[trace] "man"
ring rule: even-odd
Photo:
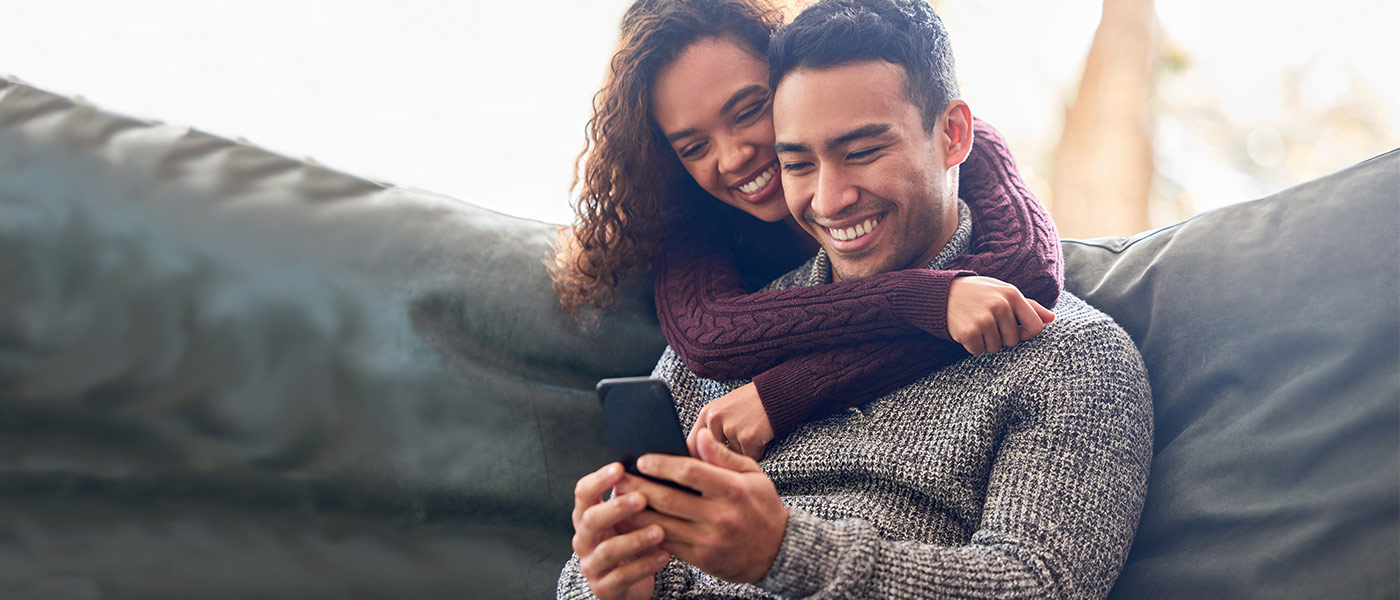
[[[574,513],[576,557],[564,568],[560,596],[656,597],[1103,597],[1123,564],[1142,506],[1151,451],[1151,405],[1144,367],[1130,338],[1107,317],[1066,292],[1042,334],[1003,353],[971,357],[863,406],[808,423],[771,446],[761,465],[724,447],[708,434],[699,436],[698,458],[649,455],[638,461],[639,471],[699,490],[699,496],[623,474],[616,463],[579,480]],[[973,234],[968,210],[957,198],[957,167],[971,149],[971,111],[957,96],[946,32],[923,0],[828,0],[807,10],[774,38],[770,49],[777,147],[789,209],[823,247],[817,257],[768,286],[775,289],[814,285],[920,266],[937,269],[968,248]],[[683,425],[692,424],[703,405],[743,383],[700,380],[668,349],[653,373],[670,384]]]

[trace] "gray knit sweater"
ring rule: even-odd
[[[1100,598],[1107,594],[1128,552],[1143,503],[1152,448],[1152,409],[1145,369],[1133,342],[1110,318],[1067,292],[1055,308],[1057,318],[1039,336],[998,354],[967,358],[869,403],[799,426],[791,435],[770,445],[760,465],[773,480],[791,515],[777,559],[765,578],[753,585],[729,584],[675,559],[656,576],[656,598],[752,598],[789,597],[856,598]],[[690,428],[703,405],[746,382],[698,379],[669,348],[653,372],[671,386],[683,427]],[[777,289],[830,282],[829,261],[824,253],[769,286]],[[592,597],[574,556],[564,568],[558,590],[560,598]],[[934,269],[966,249],[971,229],[964,208],[960,230],[930,266]]]

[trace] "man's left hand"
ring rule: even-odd
[[[701,492],[697,495],[629,475],[618,486],[618,495],[641,490],[652,509],[629,519],[635,527],[645,527],[653,523],[661,525],[665,532],[661,548],[712,575],[733,583],[753,583],[763,578],[774,562],[786,533],[788,510],[777,494],[775,486],[754,460],[734,452],[717,442],[712,433],[703,430],[698,437],[699,459],[657,454],[645,455],[637,461],[638,470],[646,475],[679,483]]]

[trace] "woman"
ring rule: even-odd
[[[627,11],[607,82],[596,97],[579,179],[578,221],[565,235],[550,266],[562,303],[572,310],[586,304],[607,309],[622,278],[650,266],[655,271],[657,313],[669,344],[696,374],[716,380],[750,378],[754,381],[707,405],[690,434],[693,453],[697,435],[706,430],[746,455],[760,459],[766,444],[813,417],[864,403],[970,353],[994,352],[1036,334],[1053,316],[1038,304],[1053,305],[1062,287],[1061,256],[1052,223],[1022,184],[1003,141],[983,123],[976,123],[976,145],[961,170],[960,194],[972,211],[976,243],[946,271],[911,269],[838,284],[756,294],[748,293],[811,257],[817,246],[788,215],[777,170],[766,62],[767,38],[780,22],[779,12],[758,0],[639,0]],[[622,477],[612,464],[580,481],[573,513],[576,529],[587,512],[613,523],[608,539],[575,540],[578,569],[598,597],[649,597],[651,577],[668,558],[640,531],[627,531],[621,518],[640,507],[632,498],[626,508],[602,509],[601,495]],[[863,228],[842,235],[866,235]]]
[[[553,260],[554,285],[566,307],[610,306],[617,282],[636,269],[654,266],[658,315],[669,344],[699,376],[721,380],[750,378],[754,381],[706,407],[691,434],[705,427],[745,454],[759,459],[765,445],[809,418],[865,402],[965,355],[951,339],[973,354],[998,351],[1038,332],[1062,288],[1060,248],[1049,217],[1023,186],[1001,138],[982,122],[976,122],[977,143],[961,171],[961,195],[971,208],[978,235],[974,249],[944,271],[909,270],[841,284],[766,294],[746,294],[811,257],[817,247],[788,214],[776,169],[766,65],[767,38],[781,20],[777,11],[759,1],[639,0],[627,12],[607,83],[596,97],[579,179],[578,220]],[[707,72],[720,74],[713,101],[702,102],[682,84]],[[964,277],[973,273],[1004,279],[1016,288],[984,277]],[[996,227],[976,226],[995,219]]]

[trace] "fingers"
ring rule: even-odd
[[[1015,299],[1010,299],[1007,303],[997,307],[993,312],[995,319],[995,324],[998,336],[997,341],[999,345],[988,347],[993,348],[992,352],[999,352],[1002,348],[1013,346],[1020,341],[1020,335],[1018,329],[1016,308],[1018,304],[1024,304],[1017,292]]]
[[[755,459],[750,455],[734,452],[732,447],[727,447],[718,443],[700,443],[700,458],[707,463],[736,472],[748,472],[761,470]]]
[[[689,454],[693,457],[698,456],[698,437],[703,432],[708,432],[713,434],[722,444],[734,438],[726,438],[723,429],[722,411],[713,410],[717,403],[712,402],[702,408],[693,427],[687,436],[686,443]]]
[[[651,525],[626,534],[614,536],[602,542],[588,555],[580,558],[580,566],[586,577],[590,575],[605,577],[610,572],[626,561],[652,550],[658,550],[663,538],[663,529],[657,525]]]
[[[1033,299],[1027,298],[1027,301],[1030,303],[1040,319],[1042,323],[1048,324],[1054,321],[1056,317],[1055,313],[1049,309],[1046,308]]]
[[[1037,335],[1043,330],[1045,322],[1041,319],[1033,304],[1033,300],[1018,297],[1018,301],[1014,302],[1012,306],[1015,311],[1016,320],[1019,321],[1019,326],[1012,337],[1006,339],[1013,340],[1013,344]]]
[[[648,577],[652,577],[669,563],[670,555],[665,551],[659,550],[625,563],[607,573],[595,583],[589,578],[590,586],[595,596],[601,599],[631,597],[627,592],[632,586]]]
[[[622,478],[624,470],[621,464],[614,462],[586,475],[577,482],[574,493],[575,504],[572,514],[572,520],[576,529],[579,525],[584,511],[593,506],[603,502],[603,497],[606,492],[614,487]]]
[[[595,505],[585,510],[575,525],[575,535],[572,541],[573,550],[581,556],[586,556],[617,533],[617,525],[626,519],[642,511],[647,505],[647,501],[643,494],[634,492],[621,495],[613,500]]]
[[[681,484],[704,494],[714,494],[723,491],[728,483],[725,477],[728,471],[695,458],[674,456],[662,454],[648,454],[639,458],[637,462],[638,470],[647,475]],[[706,444],[722,445],[715,441],[712,436],[702,431],[697,445],[703,455]]]
[[[706,416],[706,407],[701,410],[697,420],[687,435],[686,439],[686,443],[688,451],[691,456],[698,456],[698,447],[697,442],[699,433],[703,429]]]
[[[628,495],[637,493],[646,498],[646,506],[652,508],[654,511],[684,519],[688,515],[695,514],[699,509],[700,496],[692,493],[665,485],[639,477],[629,476],[618,487],[619,491],[625,490]],[[638,525],[646,521],[634,520]],[[708,441],[704,435],[702,445]]]
[[[603,542],[589,555],[580,555],[580,571],[588,581],[595,595],[601,598],[620,598],[631,586],[661,569],[669,562],[669,554],[659,548],[664,536],[662,527],[653,525],[626,534],[613,537]]]

